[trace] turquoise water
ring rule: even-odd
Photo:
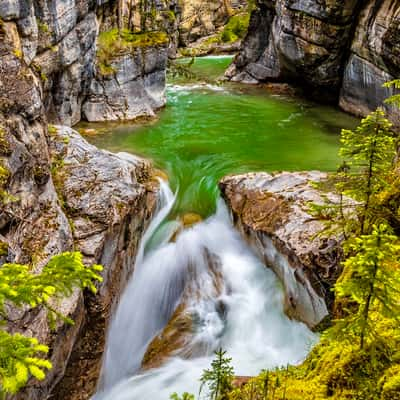
[[[313,170],[331,171],[336,169],[338,162],[339,135],[341,128],[353,128],[357,120],[331,107],[317,105],[301,99],[272,93],[264,87],[225,83],[221,84],[208,84],[204,81],[220,76],[231,61],[231,57],[207,57],[196,60],[193,69],[198,75],[197,79],[190,81],[184,78],[176,79],[168,85],[167,94],[168,102],[166,108],[161,111],[157,120],[132,124],[108,125],[90,124],[91,128],[99,129],[100,135],[88,137],[89,141],[101,148],[113,151],[127,151],[152,159],[155,166],[167,172],[174,190],[179,190],[175,214],[194,212],[206,216],[213,212],[218,194],[217,182],[223,175],[250,171]]]

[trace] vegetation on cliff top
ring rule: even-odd
[[[98,40],[97,61],[100,72],[104,75],[108,75],[113,73],[112,62],[116,57],[126,54],[132,53],[138,49],[143,49],[148,47],[161,46],[165,46],[168,42],[168,37],[165,32],[157,31],[135,33],[127,29],[118,30],[117,28],[99,34]]]
[[[234,42],[245,37],[248,29],[250,17],[250,13],[241,13],[243,14],[238,14],[231,17],[228,22],[225,26],[220,36],[221,41],[225,43],[230,42]]]

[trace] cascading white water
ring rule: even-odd
[[[262,369],[299,363],[306,355],[317,338],[305,325],[287,318],[283,310],[283,295],[281,287],[275,275],[256,258],[231,225],[227,211],[221,200],[217,213],[203,222],[181,232],[174,243],[159,237],[159,244],[138,259],[134,274],[125,291],[109,333],[100,388],[94,400],[167,400],[172,392],[185,392],[198,393],[200,377],[203,369],[208,368],[212,359],[212,352],[221,346],[232,357],[236,375],[255,375]],[[166,361],[162,367],[145,372],[140,372],[141,361],[150,341],[167,323],[188,287],[193,295],[185,304],[187,310],[193,315],[194,333],[185,345],[187,353],[199,343],[204,354],[192,359],[185,359],[175,356]],[[152,223],[142,244],[143,248],[157,227],[167,215],[173,204],[173,196],[164,183],[163,191],[167,201]],[[215,278],[216,268],[222,282],[216,291]],[[217,261],[210,269],[210,255]],[[225,311],[221,312],[221,303]]]

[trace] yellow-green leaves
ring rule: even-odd
[[[350,306],[345,312],[348,314],[331,329],[334,337],[350,342],[359,341],[362,350],[367,344],[377,339],[379,335],[375,328],[378,322],[384,318],[393,319],[399,322],[400,310],[399,298],[400,294],[400,247],[398,239],[386,224],[373,227],[371,234],[361,236],[351,243],[348,250],[352,255],[343,262],[344,270],[342,275],[335,287],[336,299],[346,299]]]
[[[45,371],[51,369],[51,363],[47,360],[38,357],[42,354],[46,354],[48,350],[47,346],[39,344],[37,340],[33,338],[28,338],[20,334],[16,334],[12,335],[4,331],[0,330],[0,390],[4,392],[14,394],[26,384],[30,375],[40,380],[45,379]]]
[[[51,327],[55,325],[56,318],[61,318],[64,322],[73,323],[68,317],[60,314],[49,302],[71,295],[76,288],[87,289],[96,294],[95,281],[102,282],[102,277],[98,274],[103,270],[100,265],[87,266],[83,264],[81,252],[66,252],[52,258],[39,274],[33,274],[28,266],[16,264],[5,264],[0,267],[0,316],[5,316],[6,312],[5,306],[6,302],[10,302],[19,307],[26,306],[35,307],[42,305],[48,309]],[[47,346],[41,345],[35,338],[28,338],[19,334],[11,335],[0,327],[0,392],[15,393],[26,384],[30,376],[43,381],[47,370],[51,369],[51,363],[47,360],[40,358],[40,354],[46,354],[48,350]]]
[[[396,79],[398,80],[393,80],[385,83],[383,86],[385,88],[397,90],[397,94],[394,94],[388,98],[385,102],[385,103],[397,106],[398,107],[400,107],[400,95],[398,91],[400,90],[400,79]]]

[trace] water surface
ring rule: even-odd
[[[167,86],[168,105],[161,111],[157,120],[133,124],[109,125],[90,124],[104,134],[88,138],[94,145],[113,151],[127,151],[152,159],[155,165],[167,172],[173,189],[180,188],[175,208],[175,213],[196,212],[205,217],[214,212],[218,192],[216,183],[223,175],[250,171],[311,170],[316,169],[326,171],[335,170],[338,162],[339,135],[341,128],[355,127],[356,120],[332,107],[320,106],[302,99],[270,93],[266,88],[234,84],[207,84],[203,76],[209,81],[221,75],[230,62],[231,57],[207,57],[196,60],[193,69],[200,77],[197,81],[189,81],[184,78],[176,79]]]
[[[261,87],[209,83],[223,73],[230,61],[230,57],[208,57],[195,61],[194,70],[201,77],[191,81],[183,78],[173,80],[167,88],[168,104],[155,121],[132,124],[93,125],[102,133],[88,139],[99,147],[114,151],[127,151],[152,159],[155,165],[168,172],[171,187],[165,182],[161,184],[160,207],[141,243],[134,270],[111,323],[103,363],[101,382],[94,400],[165,400],[174,391],[198,393],[200,376],[212,361],[213,351],[221,347],[228,351],[237,375],[256,375],[261,369],[300,363],[318,338],[304,324],[289,319],[284,313],[282,288],[276,276],[260,262],[232,226],[226,206],[220,201],[215,215],[218,194],[217,181],[226,174],[252,171],[307,170],[316,169],[328,171],[336,169],[340,128],[355,126],[356,120],[332,108],[318,106],[301,99],[272,93]],[[145,372],[141,370],[142,359],[151,340],[162,331],[187,290],[191,295],[184,305],[192,323],[192,333],[161,367]],[[179,214],[194,211],[208,218],[192,227],[174,232]],[[215,271],[219,272],[218,285],[215,284]],[[188,359],[181,354],[196,354]],[[214,260],[214,267],[210,267],[210,257]],[[192,350],[201,348],[198,355]]]

